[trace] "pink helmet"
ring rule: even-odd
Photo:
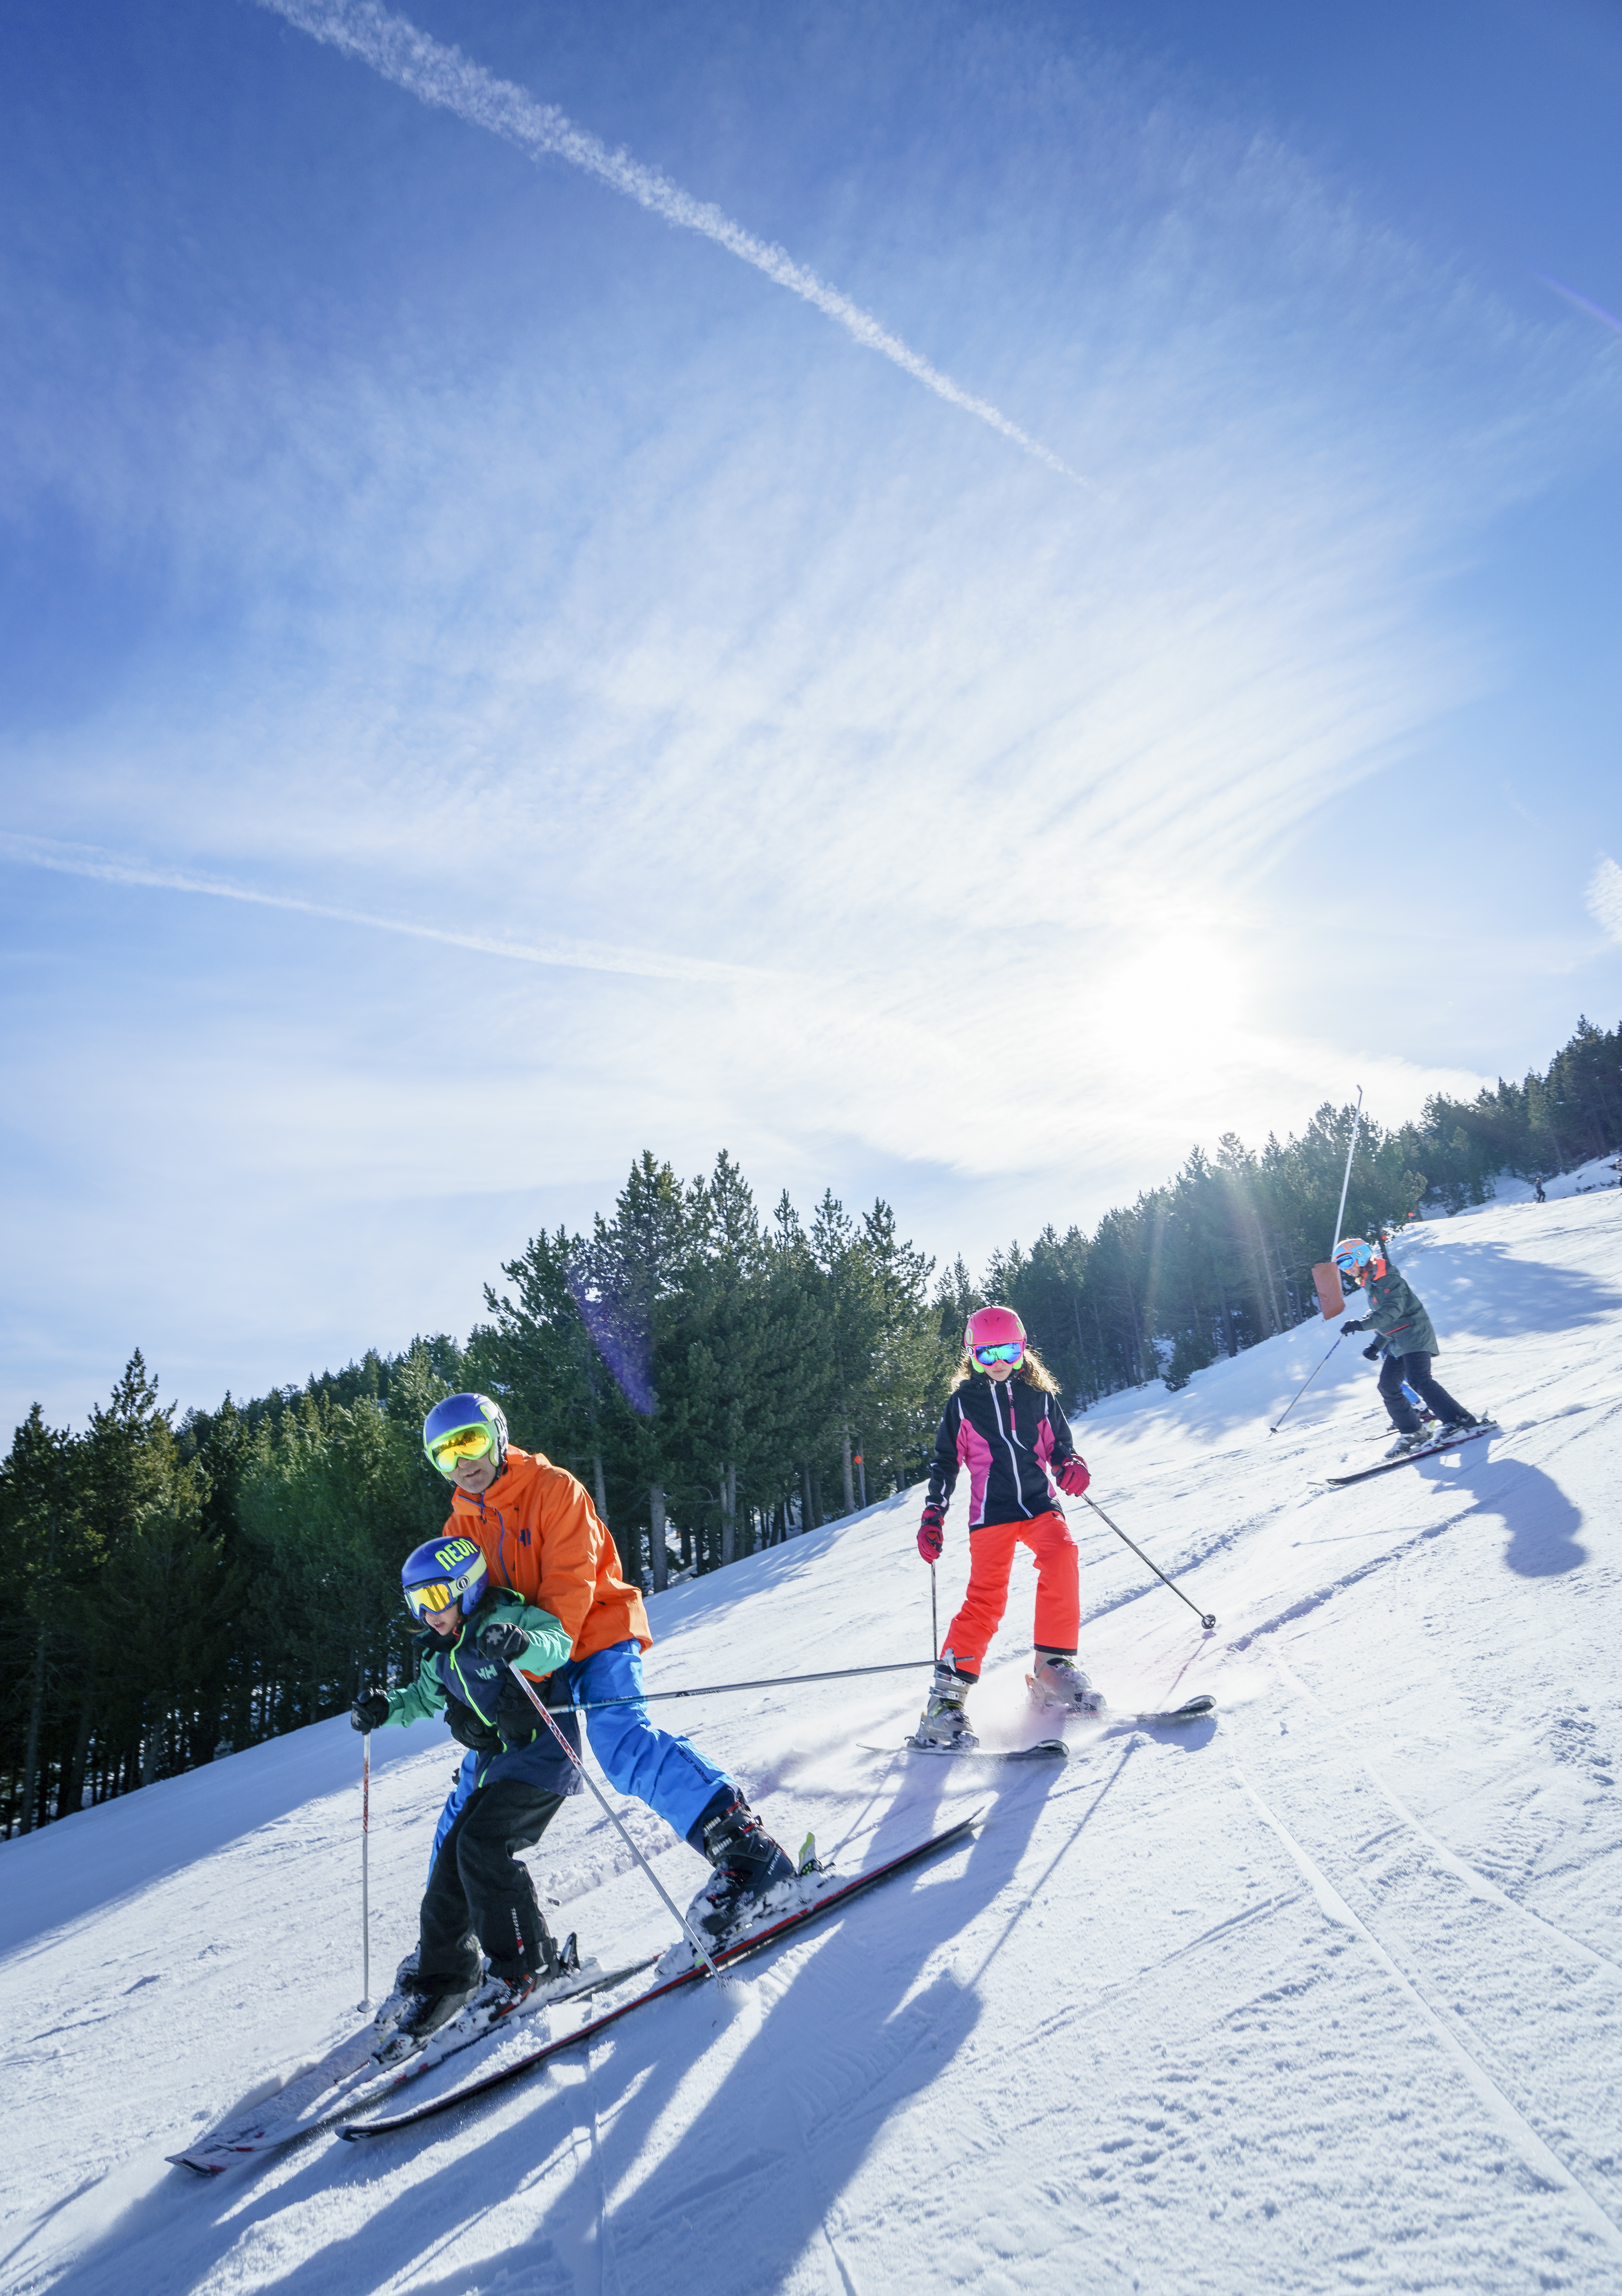
[[[971,1353],[977,1349],[1017,1345],[1022,1351],[1026,1340],[1025,1329],[1017,1313],[1005,1306],[987,1306],[969,1316],[965,1328],[964,1349]]]

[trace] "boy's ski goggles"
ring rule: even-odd
[[[403,1590],[406,1605],[413,1617],[422,1620],[447,1610],[460,1600],[466,1581],[453,1583],[441,1581],[414,1586]]]
[[[494,1431],[487,1423],[481,1422],[456,1430],[441,1439],[431,1447],[430,1455],[436,1467],[445,1475],[451,1475],[459,1462],[477,1460],[489,1455],[494,1444]]]
[[[1334,1264],[1343,1272],[1349,1273],[1355,1268],[1369,1266],[1374,1257],[1372,1248],[1366,1241],[1357,1239],[1345,1241],[1337,1246],[1333,1255]]]
[[[984,1367],[998,1363],[1018,1364],[1022,1358],[1026,1343],[1021,1340],[1010,1342],[986,1346],[975,1346],[971,1351],[974,1361]]]

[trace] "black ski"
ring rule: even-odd
[[[1454,1437],[1427,1443],[1395,1459],[1388,1459],[1372,1467],[1351,1474],[1323,1479],[1329,1488],[1342,1488],[1399,1468],[1440,1452],[1451,1451],[1468,1442],[1500,1431],[1495,1422],[1484,1421],[1476,1427]]]
[[[517,2018],[501,2020],[455,2020],[430,2037],[424,2047],[393,2066],[380,2066],[373,2052],[387,2040],[370,2041],[365,2031],[340,2045],[313,2069],[196,2144],[165,2159],[206,2176],[218,2175],[238,2160],[281,2148],[390,2093],[479,2041],[511,2030]],[[650,1956],[613,1971],[591,1966],[520,2006],[519,2018],[612,1986],[647,1969],[658,1956]]]
[[[386,2119],[345,2125],[340,2133],[347,2140],[359,2140],[389,2134],[466,2103],[534,2070],[561,2053],[590,2041],[629,2013],[706,1977],[705,1964],[699,1963],[615,2007],[575,2030],[441,2096]],[[967,1835],[980,1820],[978,1811],[901,1854],[731,1943],[716,1948],[712,1956],[718,1967],[730,1965],[781,1941],[786,1936],[851,1902],[855,1898]]]

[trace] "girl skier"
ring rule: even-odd
[[[922,1556],[933,1566],[943,1552],[945,1515],[962,1466],[969,1470],[971,1578],[964,1601],[948,1628],[915,1742],[948,1749],[974,1747],[964,1703],[1004,1611],[1015,1546],[1030,1546],[1037,1566],[1032,1692],[1040,1702],[1079,1712],[1095,1712],[1102,1702],[1076,1662],[1079,1607],[1077,1556],[1073,1538],[1056,1504],[1050,1468],[1063,1491],[1079,1496],[1090,1482],[1086,1465],[1076,1451],[1055,1382],[1029,1344],[1017,1313],[995,1305],[971,1314],[965,1327],[964,1354],[941,1419],[917,1543]]]
[[[1340,1325],[1343,1337],[1372,1328],[1378,1336],[1364,1352],[1370,1358],[1381,1358],[1379,1389],[1398,1437],[1385,1456],[1395,1459],[1413,1449],[1470,1431],[1481,1423],[1430,1376],[1431,1361],[1439,1351],[1436,1333],[1422,1303],[1382,1252],[1361,1237],[1348,1237],[1338,1242],[1332,1258],[1343,1278],[1364,1289],[1368,1312]],[[1439,1432],[1427,1430],[1409,1397],[1413,1393],[1441,1423]]]

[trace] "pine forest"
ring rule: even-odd
[[[1231,1133],[1130,1206],[1000,1250],[978,1277],[959,1259],[942,1271],[903,1237],[888,1203],[855,1217],[828,1192],[806,1219],[785,1197],[766,1215],[729,1155],[691,1182],[646,1152],[589,1234],[537,1234],[503,1267],[465,1343],[441,1333],[262,1396],[178,1416],[139,1352],[81,1433],[53,1429],[34,1406],[0,1466],[0,1502],[13,1592],[0,1618],[0,1822],[7,1837],[345,1709],[360,1688],[397,1678],[412,1660],[397,1575],[404,1554],[443,1524],[446,1493],[420,1447],[423,1413],[444,1394],[473,1388],[501,1401],[516,1442],[566,1465],[584,1480],[615,1536],[627,1575],[658,1591],[677,1572],[707,1573],[891,1493],[922,1475],[969,1310],[992,1298],[1015,1307],[1075,1414],[1111,1392],[1158,1379],[1177,1389],[1203,1367],[1318,1313],[1310,1273],[1330,1243],[1354,1110],[1323,1105],[1301,1136],[1249,1149]],[[1344,1227],[1366,1234],[1485,1201],[1498,1174],[1554,1175],[1622,1142],[1622,1035],[1584,1021],[1547,1070],[1463,1103],[1433,1097],[1416,1126],[1362,1121]]]

